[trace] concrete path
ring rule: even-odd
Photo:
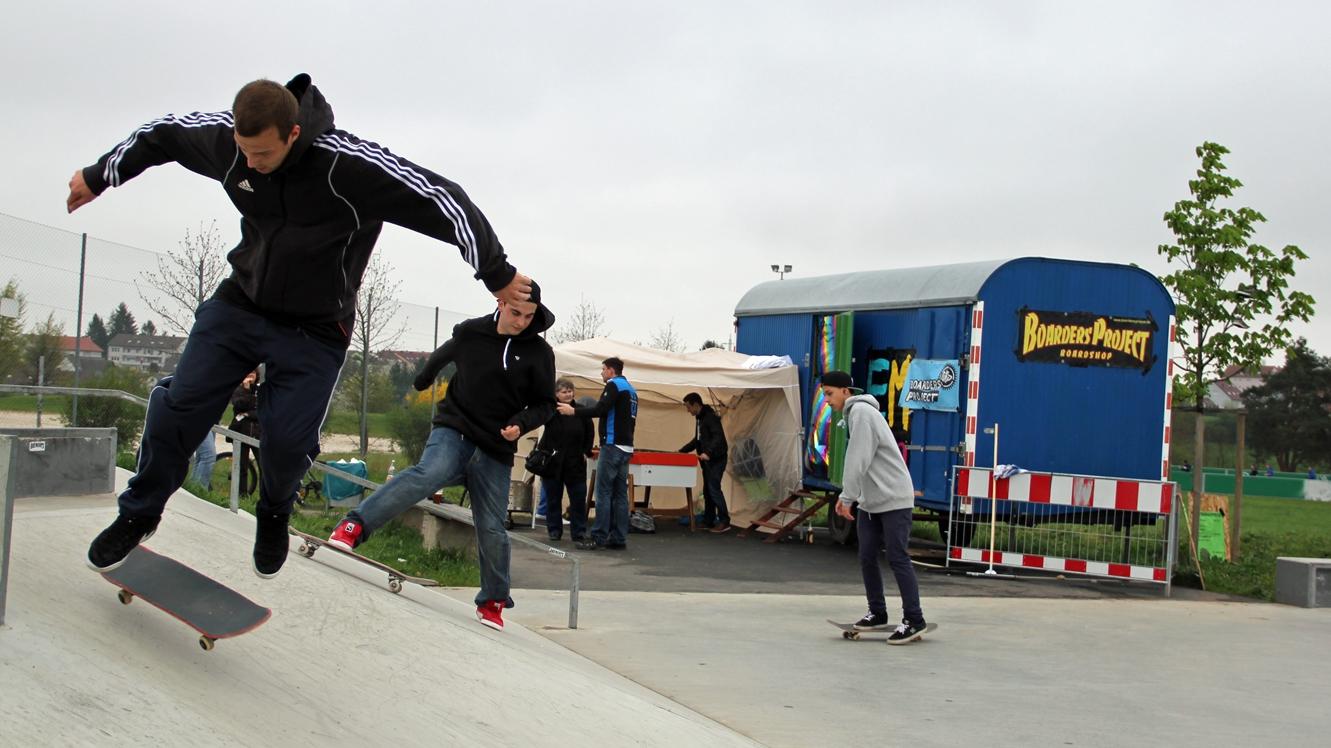
[[[579,630],[566,629],[567,596],[553,591],[522,591],[510,617],[581,654],[769,746],[875,745],[898,746],[1322,746],[1331,734],[1325,691],[1331,669],[1331,609],[1308,610],[1261,603],[940,597],[924,599],[925,616],[941,626],[928,640],[907,646],[886,646],[880,638],[845,641],[823,619],[852,620],[863,612],[863,596],[609,592],[583,592]]]
[[[355,745],[506,746],[610,744],[652,746],[748,746],[753,741],[515,624],[498,634],[477,624],[472,605],[411,584],[398,596],[387,591],[382,576],[328,552],[309,560],[293,554],[276,580],[259,580],[249,568],[254,520],[178,493],[149,547],[183,561],[274,610],[273,619],[252,633],[218,642],[214,652],[201,651],[193,630],[141,600],[121,606],[112,586],[82,564],[88,541],[115,516],[114,498],[22,499],[16,504],[8,609],[0,641],[0,744],[15,746],[60,745]]]

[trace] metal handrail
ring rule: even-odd
[[[577,629],[578,599],[580,584],[580,560],[574,555],[527,537],[506,531],[511,539],[542,551],[555,558],[571,561],[569,629]],[[57,394],[117,397],[146,407],[148,399],[118,390],[28,385],[0,385],[0,393],[37,394]],[[431,514],[475,526],[474,519],[470,513],[453,505],[437,505],[428,499],[423,499],[416,506]],[[310,468],[374,491],[383,485],[337,469],[315,459]],[[239,513],[240,460],[232,458],[229,497],[230,510],[234,513]],[[258,449],[262,441],[215,424],[212,432]]]

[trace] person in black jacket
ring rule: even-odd
[[[519,436],[548,422],[555,412],[553,351],[540,334],[552,325],[555,317],[540,301],[540,286],[531,282],[531,302],[499,303],[496,313],[468,320],[454,327],[452,337],[431,355],[413,383],[418,391],[428,390],[441,370],[451,362],[458,366],[433,417],[434,424],[419,463],[397,473],[340,522],[327,542],[349,552],[385,524],[442,487],[465,485],[471,496],[482,584],[476,598],[478,620],[494,629],[503,630],[502,609],[514,606],[510,594],[510,543],[505,527],[512,465]]]
[[[268,365],[263,407],[259,415],[264,434],[253,568],[261,578],[279,572],[288,551],[287,523],[300,481],[319,450],[319,431],[352,335],[359,284],[384,221],[454,244],[475,274],[498,299],[511,305],[528,300],[531,280],[514,269],[485,217],[458,185],[385,149],[334,126],[333,110],[305,73],[284,85],[268,80],[251,81],[237,93],[231,111],[169,115],[144,125],[93,164],[73,173],[66,208],[71,213],[151,167],[172,162],[220,183],[241,216],[241,242],[227,254],[233,272],[197,310],[195,322],[174,374],[161,380],[150,394],[137,471],[120,497],[118,518],[91,542],[86,563],[101,573],[118,567],[137,544],[155,531],[167,500],[184,481],[190,454],[221,415],[236,384],[260,363]]]
[[[563,497],[566,490],[569,501],[569,523],[573,542],[584,542],[586,537],[586,458],[591,456],[595,429],[589,417],[554,415],[547,424],[537,446],[553,452],[552,471],[541,478],[542,503],[546,506],[546,521],[549,540],[560,541],[563,533],[562,508]],[[560,378],[555,385],[556,403],[572,404],[576,390],[571,380]]]
[[[228,427],[229,429],[256,439],[262,439],[262,430],[258,416],[258,369],[248,373],[232,393],[231,402],[233,417]],[[242,442],[234,442],[233,447],[233,458],[237,458],[240,465],[240,493],[248,495],[257,487],[249,485],[251,472],[250,463],[253,447]]]
[[[720,416],[708,405],[704,404],[698,392],[690,392],[682,399],[689,413],[696,418],[694,439],[679,449],[683,453],[697,451],[704,482],[704,526],[709,527],[713,533],[724,533],[731,529],[726,500],[721,485],[727,463],[728,447]]]

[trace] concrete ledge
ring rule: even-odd
[[[412,508],[402,515],[401,520],[405,525],[417,529],[421,534],[423,547],[429,550],[441,548],[459,551],[469,555],[476,554],[476,544],[474,524],[469,511],[450,504],[437,505],[425,500]]]
[[[20,444],[13,470],[15,475],[15,497],[104,494],[114,491],[117,437],[115,428],[2,428],[0,434],[12,435]]]
[[[1331,559],[1284,557],[1277,557],[1275,602],[1304,607],[1331,607]]]

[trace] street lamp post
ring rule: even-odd
[[[783,280],[786,273],[790,273],[792,270],[792,265],[788,264],[781,265],[775,264],[770,265],[771,270],[779,275],[779,279]]]

